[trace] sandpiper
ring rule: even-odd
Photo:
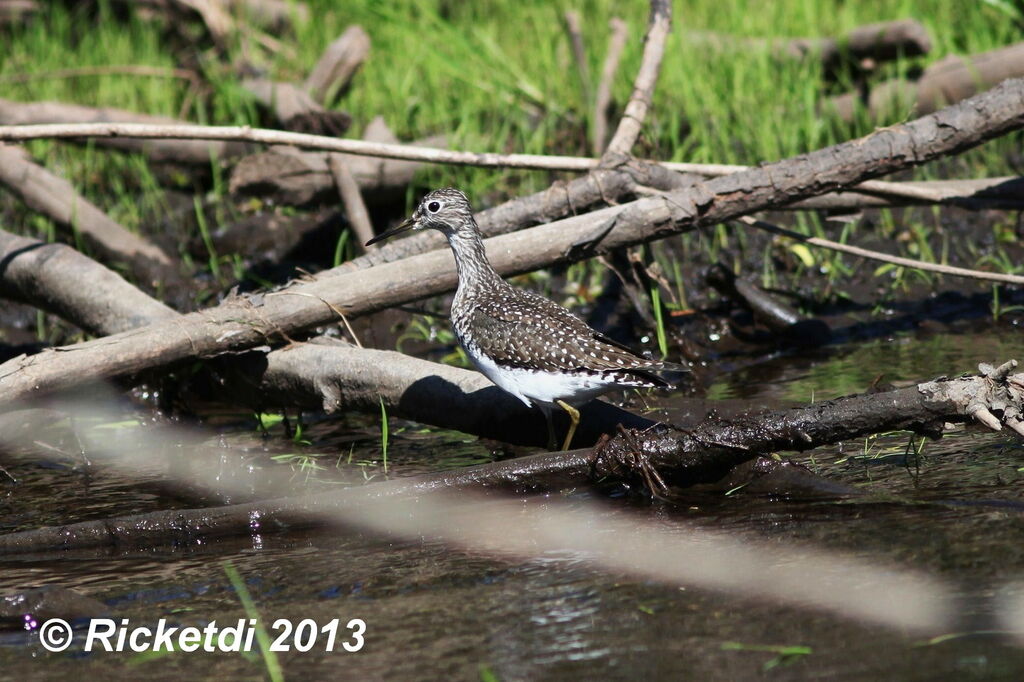
[[[571,422],[562,449],[568,450],[580,418],[577,407],[604,393],[621,388],[647,388],[671,386],[652,371],[667,369],[665,364],[637,356],[626,347],[599,333],[561,306],[537,294],[512,287],[497,274],[488,261],[481,234],[467,197],[455,188],[441,188],[425,195],[409,219],[367,242],[367,246],[409,230],[436,229],[445,235],[453,252],[458,274],[458,288],[451,307],[451,320],[460,344],[478,369],[496,385],[523,401],[529,407],[536,404],[547,420],[550,449],[555,446],[552,412],[557,405],[568,413]]]

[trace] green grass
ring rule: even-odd
[[[608,33],[607,19],[615,13],[628,21],[630,37],[613,90],[618,104],[626,102],[641,55],[647,3],[614,3],[609,0],[496,0],[486,3],[401,1],[393,3],[308,1],[314,19],[278,36],[292,52],[272,55],[250,38],[236,38],[226,59],[243,59],[279,80],[302,80],[328,43],[354,22],[363,26],[372,38],[372,54],[348,93],[334,105],[353,114],[355,136],[377,114],[404,140],[445,132],[453,149],[587,155],[591,105],[584,100],[560,16],[569,7],[582,12],[590,73],[600,74]],[[850,83],[827,83],[812,61],[775,60],[767,51],[752,50],[716,53],[683,39],[687,30],[707,30],[747,37],[835,35],[863,23],[913,16],[929,28],[935,48],[928,57],[882,65],[876,79],[898,76],[948,55],[984,51],[1020,40],[1020,29],[1000,8],[985,2],[950,3],[945,0],[862,0],[856,3],[795,0],[767,3],[750,0],[694,0],[674,5],[674,24],[652,110],[636,151],[665,160],[748,164],[775,160],[858,136],[908,117],[905,111],[885,119],[844,123],[815,109],[820,96],[845,91]],[[69,67],[134,64],[173,68],[181,65],[158,26],[136,18],[118,18],[102,1],[98,15],[59,2],[6,38],[0,77],[29,72],[42,74]],[[131,109],[214,124],[259,124],[257,109],[224,59],[205,47],[197,59],[214,95],[191,98],[187,81],[173,78],[114,75],[40,79],[4,85],[4,97],[20,100],[54,100]],[[166,212],[161,179],[143,157],[39,140],[29,145],[34,154],[129,228],[153,230],[143,222]],[[547,187],[553,180],[571,176],[554,173],[429,166],[420,172],[406,202],[420,189],[441,185],[459,185],[481,206]],[[1008,158],[1019,150],[1019,134],[914,172],[918,178],[1012,174]],[[920,219],[901,249],[908,255],[931,260],[944,258],[928,246],[935,225]],[[47,222],[21,212],[6,228],[25,233],[53,235]],[[892,211],[879,228],[889,235],[905,230],[906,211]],[[816,252],[820,267],[830,273],[844,272],[842,257]],[[816,216],[801,216],[795,228],[811,234],[825,233]],[[221,169],[205,201],[223,195],[226,183]],[[232,254],[210,254],[209,268],[232,262]],[[338,241],[336,261],[351,251],[347,242]],[[721,231],[725,243],[742,238],[734,230]],[[1016,263],[996,263],[995,267],[1022,270]],[[183,189],[194,191],[183,176],[176,179]]]

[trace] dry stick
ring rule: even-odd
[[[110,546],[131,547],[236,535],[273,532],[326,523],[328,511],[334,515],[373,502],[477,486],[532,488],[545,485],[554,476],[576,482],[598,475],[642,475],[632,465],[634,461],[674,483],[690,484],[704,480],[715,480],[727,469],[761,455],[786,450],[805,450],[888,430],[932,431],[947,422],[958,423],[987,420],[973,415],[999,410],[1005,423],[1024,435],[1024,427],[1018,418],[1024,408],[1024,374],[1009,375],[1014,363],[1007,363],[997,369],[987,368],[983,375],[931,381],[887,392],[851,396],[784,411],[749,414],[730,420],[709,419],[682,433],[665,429],[629,439],[614,439],[596,459],[590,450],[548,453],[360,486],[315,495],[212,508],[167,511],[39,529],[0,536],[0,554],[61,549],[81,549]]]
[[[580,14],[574,10],[565,10],[564,17],[567,31],[569,35],[573,53],[580,79],[584,102],[591,103],[592,91],[592,86],[582,32]]]
[[[668,35],[671,29],[671,3],[667,0],[651,0],[651,6],[649,22],[641,64],[634,82],[632,94],[613,136],[602,158],[603,164],[616,158],[629,156],[641,130],[651,104],[653,93],[658,77]]]
[[[887,263],[954,276],[1016,284],[1024,284],[1024,276],[1000,273],[994,273],[921,261],[887,254],[854,246],[844,244],[823,238],[809,237],[773,224],[747,216],[741,216],[738,220],[746,224],[771,233],[781,235],[811,245]]]
[[[127,123],[72,123],[64,124],[0,125],[0,141],[20,141],[44,138],[95,138],[97,142],[115,145],[137,139],[158,140],[175,139],[196,142],[201,140],[244,141],[276,145],[292,145],[297,147],[392,159],[481,167],[576,171],[587,171],[600,167],[602,160],[580,157],[465,152],[425,147],[337,138],[278,130],[228,126],[166,125]],[[868,181],[846,189],[928,201],[943,202],[942,198],[934,193],[905,187],[903,183]],[[723,176],[748,170],[753,167],[721,164],[702,164],[652,161],[647,163],[659,165],[674,171],[712,176]],[[155,160],[197,161],[194,154],[176,154],[174,150],[181,145],[162,145],[159,153],[146,151]],[[204,149],[206,164],[213,157],[231,153]],[[4,100],[0,100],[0,120],[3,116]]]
[[[864,209],[902,207],[920,205],[944,204],[973,209],[987,208],[992,209],[1017,210],[1024,209],[1024,176],[1003,176],[981,179],[890,182],[883,183],[889,190],[886,195],[840,191],[773,208],[773,210],[822,210],[852,212]],[[662,194],[664,190],[641,186],[635,188],[637,194],[644,195]],[[875,186],[875,180],[861,185]]]
[[[600,80],[594,102],[592,136],[592,152],[595,156],[599,156],[604,152],[609,124],[609,109],[611,105],[612,89],[622,54],[628,35],[626,22],[617,17],[613,17],[609,22],[610,32],[608,46]]]
[[[0,182],[32,209],[52,219],[70,232],[81,236],[84,242],[106,262],[123,264],[150,287],[165,281],[177,282],[180,278],[176,264],[163,250],[117,223],[96,206],[79,195],[70,183],[29,160],[23,149],[0,143]]]
[[[328,158],[329,165],[336,182],[339,194],[342,200],[348,221],[356,239],[357,248],[361,253],[366,251],[365,243],[374,237],[374,232],[372,224],[358,184],[351,171],[341,155],[337,154],[330,154]]]
[[[146,65],[109,65],[107,66],[81,67],[31,73],[13,74],[0,76],[0,82],[9,83],[18,83],[33,82],[46,79],[65,79],[89,76],[122,75],[138,76],[142,77],[173,78],[194,82],[198,80],[198,74],[190,70],[178,68],[150,66]]]
[[[10,126],[23,127],[27,124],[49,123],[54,124],[70,124],[102,121],[126,123],[143,123],[157,126],[176,125],[191,125],[168,117],[156,116],[112,108],[98,108],[58,102],[17,102],[0,98],[0,123]],[[170,162],[209,167],[212,161],[222,160],[245,153],[247,145],[229,141],[203,141],[186,138],[172,141],[155,139],[106,139],[101,137],[94,140],[95,144],[145,154],[154,162]]]
[[[887,127],[866,137],[672,192],[664,197],[647,198],[487,240],[486,247],[495,269],[507,275],[603,254],[622,247],[658,239],[827,192],[977,146],[984,141],[1024,127],[1024,80],[1012,80],[962,103],[902,125]],[[267,294],[231,298],[220,305],[164,323],[71,346],[60,352],[45,353],[0,364],[0,405],[9,405],[26,399],[100,379],[127,375],[191,358],[209,357],[284,339],[293,332],[336,320],[338,310],[349,316],[368,313],[451,290],[457,280],[450,253],[439,251],[338,276],[324,276]]]

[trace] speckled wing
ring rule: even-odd
[[[477,303],[472,310],[470,323],[474,330],[473,338],[483,352],[501,365],[551,371],[587,370],[602,374],[621,375],[621,383],[633,383],[637,385],[666,386],[671,384],[648,371],[659,367],[659,363],[636,356],[627,348],[603,336],[564,308],[538,295],[522,290],[510,289],[512,295],[485,299]]]

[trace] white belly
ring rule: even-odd
[[[602,394],[614,390],[617,386],[614,380],[596,375],[587,376],[557,375],[528,369],[500,367],[489,358],[480,353],[478,348],[466,345],[464,348],[472,361],[480,371],[499,387],[523,401],[528,406],[532,406],[534,401],[548,407],[560,399],[573,406],[581,405]]]

